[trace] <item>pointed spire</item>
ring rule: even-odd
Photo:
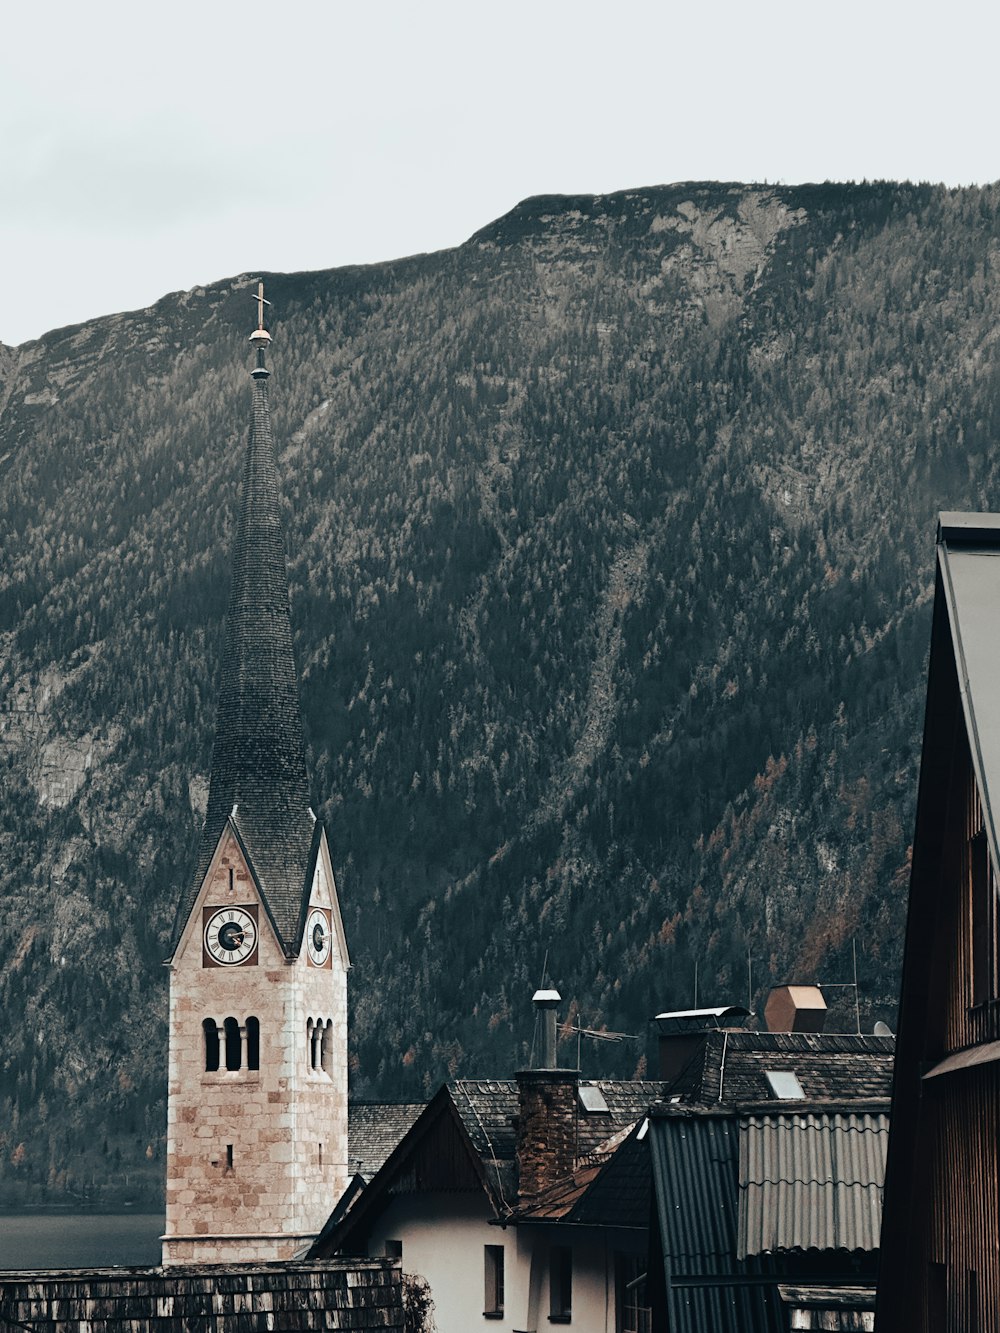
[[[258,327],[249,339],[257,352],[253,378],[251,423],[244,466],[240,517],[237,530],[208,805],[194,887],[179,912],[178,930],[183,929],[228,819],[232,818],[251,862],[268,911],[287,952],[297,949],[312,852],[315,819],[311,812],[289,609],[289,595],[268,395],[268,372],[263,358],[272,338],[264,327],[263,283],[258,286]]]

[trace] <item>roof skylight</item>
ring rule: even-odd
[[[589,1114],[603,1113],[609,1114],[610,1110],[600,1088],[590,1085],[580,1085],[579,1090],[579,1098],[582,1109]]]
[[[780,1100],[791,1100],[804,1099],[805,1093],[794,1071],[778,1070],[765,1070],[765,1075],[774,1097]]]

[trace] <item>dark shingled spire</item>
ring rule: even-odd
[[[304,910],[318,846],[319,827],[311,811],[289,612],[289,595],[267,387],[269,374],[263,358],[270,338],[264,328],[262,287],[260,326],[251,339],[258,352],[253,372],[252,416],[243,475],[242,504],[237,534],[208,805],[194,882],[179,911],[175,944],[190,914],[227,821],[231,817],[247,853],[270,917],[286,954],[298,952]]]

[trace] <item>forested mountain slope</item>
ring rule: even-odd
[[[894,1015],[921,724],[936,510],[998,506],[1000,191],[883,184],[789,188],[686,184],[603,197],[530,199],[457,249],[380,266],[266,278],[274,313],[271,398],[285,501],[292,607],[317,808],[327,820],[352,954],[352,1077],[355,1094],[415,1098],[451,1074],[508,1074],[525,1060],[544,955],[569,1017],[644,1037],[651,1012],[692,1002],[712,1003],[746,999],[748,953],[756,1002],[774,981],[848,981],[856,938],[863,1026]],[[178,894],[190,874],[206,792],[238,478],[249,403],[250,281],[244,277],[0,352],[0,1178],[5,1196],[155,1194],[162,1169],[167,935]],[[585,1070],[633,1074],[645,1045],[583,1041]]]

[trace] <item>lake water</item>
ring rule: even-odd
[[[150,1266],[160,1263],[160,1238],[164,1227],[164,1216],[160,1214],[33,1214],[26,1215],[0,1215],[0,1270],[44,1268],[61,1269],[118,1266]]]

